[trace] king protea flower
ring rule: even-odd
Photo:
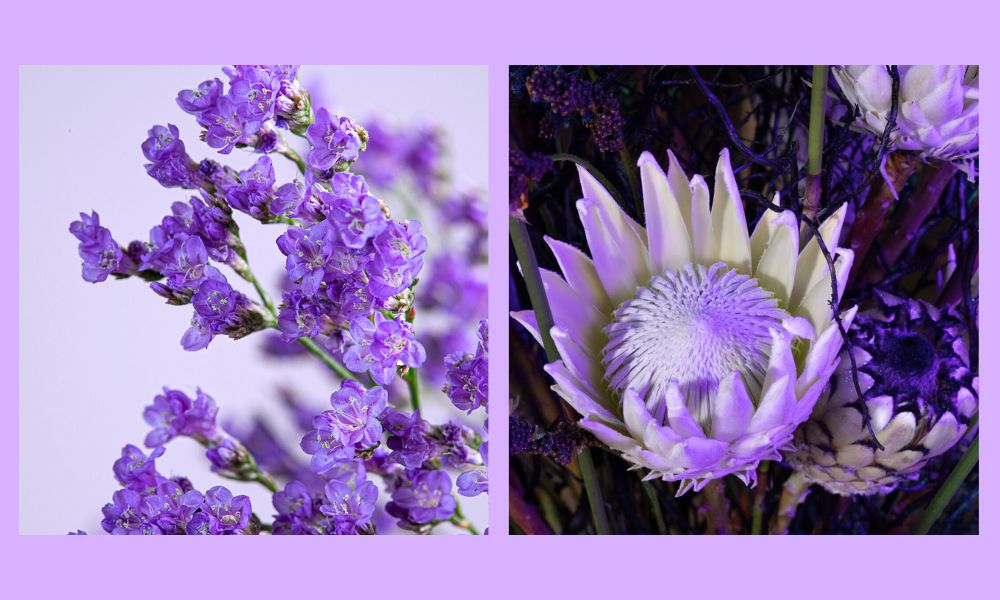
[[[899,104],[895,130],[890,140],[894,148],[917,152],[924,158],[932,158],[947,161],[970,161],[978,152],[978,125],[979,113],[978,66],[900,66]],[[878,135],[884,132],[892,105],[892,78],[883,65],[833,67],[833,74],[848,101],[859,109],[858,125]]]
[[[796,432],[797,451],[788,457],[791,463],[808,481],[821,484],[826,490],[843,495],[888,493],[904,480],[914,478],[927,462],[951,448],[963,437],[977,408],[978,378],[969,368],[963,323],[951,310],[942,312],[921,300],[906,300],[882,294],[879,310],[859,315],[850,333],[861,385],[875,435],[883,449],[876,448],[864,423],[847,353],[807,423]]]
[[[701,488],[711,480],[733,473],[748,484],[755,482],[759,461],[778,458],[792,439],[795,428],[807,418],[837,364],[842,341],[833,319],[829,268],[815,238],[800,248],[799,224],[791,211],[766,211],[751,236],[727,150],[720,153],[712,203],[703,177],[688,180],[671,152],[668,175],[648,152],[639,158],[646,222],[645,229],[624,213],[611,196],[585,169],[578,170],[584,197],[577,204],[592,257],[562,242],[547,239],[563,273],[540,272],[556,323],[550,332],[563,359],[545,366],[556,382],[554,390],[582,416],[579,425],[648,473],[647,477],[682,482],[678,493]],[[836,248],[845,213],[842,209],[820,226],[822,238],[836,259],[837,280],[842,293],[853,258],[852,251]],[[530,310],[512,315],[540,338],[536,319]],[[854,309],[843,316],[850,323]]]

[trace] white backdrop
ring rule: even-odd
[[[334,389],[325,368],[308,360],[276,363],[261,355],[260,341],[216,338],[209,349],[191,354],[182,350],[178,341],[189,323],[191,308],[167,306],[141,282],[128,280],[89,284],[81,279],[75,239],[67,231],[78,212],[95,209],[120,243],[147,238],[148,230],[169,212],[170,203],[187,199],[185,190],[165,189],[145,174],[140,146],[150,125],[169,123],[178,125],[189,153],[196,161],[216,153],[198,141],[198,124],[175,104],[176,92],[214,76],[225,79],[217,67],[22,67],[20,75],[20,519],[20,533],[59,535],[78,528],[100,534],[100,510],[117,487],[110,469],[125,442],[140,446],[147,429],[140,413],[164,384],[191,392],[199,385],[220,404],[220,418],[247,416],[254,412],[284,416],[275,396],[279,385],[288,384],[316,403],[324,403]],[[321,82],[323,100],[362,122],[371,114],[389,115],[402,124],[423,118],[440,125],[446,135],[449,162],[458,185],[487,186],[487,75],[485,67],[405,67],[302,67],[300,79],[306,86]],[[273,243],[282,230],[243,219],[239,222],[254,270],[274,295],[284,260]],[[202,490],[224,481],[209,472],[201,450],[192,440],[176,440],[157,464],[162,473],[187,475]],[[257,514],[271,515],[270,496],[257,485],[226,481],[231,491],[249,494]],[[486,524],[486,498],[462,499],[465,511],[482,529]],[[244,169],[257,157],[237,150],[222,161]],[[278,157],[275,161],[278,182],[291,180],[294,168]]]

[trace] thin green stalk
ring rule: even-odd
[[[641,486],[646,496],[652,507],[654,519],[656,523],[658,531],[661,535],[669,533],[662,511],[656,491],[650,481],[642,481]]]
[[[767,478],[769,463],[765,461],[759,470],[758,490],[756,491],[752,513],[751,534],[758,535],[762,533],[763,526],[764,500],[764,496],[766,492]]]
[[[546,354],[550,363],[559,360],[559,353],[551,337],[550,329],[555,325],[541,278],[537,261],[525,223],[514,217],[509,217],[509,223],[510,235],[534,311]]]
[[[920,519],[911,532],[915,534],[927,534],[949,504],[951,500],[973,468],[979,461],[979,436],[977,435],[969,447],[924,511]]]
[[[826,96],[828,77],[828,65],[816,65],[813,67],[810,106],[810,113],[808,137],[808,175],[819,175],[822,169],[822,156],[825,125],[826,103]]]
[[[331,356],[310,338],[299,338],[298,342],[304,346],[308,351],[317,357],[327,366],[340,377],[344,379],[358,380],[357,376],[348,370],[335,359]]]
[[[466,518],[462,512],[460,505],[457,505],[453,516],[448,520],[453,524],[460,528],[465,529],[472,535],[480,535],[480,532],[476,526],[468,520]]]
[[[510,217],[509,222],[510,234],[534,311],[545,351],[549,362],[559,361],[559,353],[549,332],[554,325],[551,309],[543,286],[536,259],[525,223],[517,218]],[[608,534],[608,523],[604,508],[604,504],[589,448],[583,448],[579,454],[578,459],[597,534]]]
[[[609,531],[608,520],[605,510],[603,497],[591,454],[590,449],[585,447],[579,453],[577,459],[587,494],[596,532],[600,535],[607,535]]]
[[[306,171],[306,164],[299,154],[290,146],[285,143],[282,139],[280,143],[282,147],[278,148],[278,153],[295,163],[300,172],[304,174]]]
[[[805,188],[805,210],[810,217],[815,216],[819,208],[822,185],[821,183],[822,159],[825,125],[826,103],[826,95],[828,76],[828,65],[814,65],[812,75],[812,82],[808,136],[808,157],[807,174]]]
[[[408,385],[410,397],[411,406],[414,412],[420,411],[420,394],[418,377],[416,369],[410,368],[404,377]]]

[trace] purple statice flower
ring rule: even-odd
[[[290,289],[283,294],[283,302],[278,317],[278,326],[282,334],[282,340],[291,341],[304,337],[313,338],[320,334],[323,328],[323,324],[333,307],[330,301],[322,295],[309,295],[299,289]]]
[[[405,127],[397,127],[377,118],[372,118],[368,130],[369,136],[365,160],[358,164],[358,168],[376,186],[384,188],[392,186],[403,176],[408,175],[424,195],[433,196],[435,185],[441,177],[441,169],[440,158],[444,151],[440,131],[431,125],[420,123]]]
[[[230,82],[230,90],[228,96],[237,107],[237,112],[248,122],[263,123],[273,118],[275,109],[275,103],[281,88],[281,79],[269,69],[251,65],[237,65],[232,72],[233,77]]]
[[[315,418],[313,423],[317,430],[333,432],[339,442],[345,446],[361,450],[379,445],[383,430],[379,418],[387,407],[387,393],[385,389],[377,386],[367,389],[357,381],[345,380],[338,391],[332,394],[330,400],[332,410],[325,411]]]
[[[381,201],[369,194],[368,187],[363,177],[352,173],[342,172],[334,175],[331,179],[331,192],[320,194],[327,218],[337,224],[341,241],[349,248],[361,249],[374,237],[386,229],[387,217]]]
[[[205,455],[212,466],[213,472],[224,474],[237,474],[248,465],[248,454],[243,445],[237,440],[229,436],[225,436],[215,442],[206,450]]]
[[[121,450],[121,457],[113,463],[113,472],[116,480],[127,489],[142,493],[152,493],[163,478],[155,470],[155,460],[165,452],[163,447],[154,448],[148,456],[140,449],[134,445],[128,444]]]
[[[82,260],[82,276],[84,280],[93,283],[105,281],[109,275],[123,272],[128,261],[117,242],[113,239],[110,230],[100,225],[99,215],[93,210],[90,215],[80,212],[80,220],[74,221],[70,224],[69,230],[80,242],[78,248],[79,255]]]
[[[312,147],[308,155],[309,166],[321,172],[346,170],[358,157],[360,152],[364,149],[368,134],[348,116],[332,115],[326,108],[320,108],[317,112],[315,122],[307,128],[306,136]]]
[[[354,462],[355,452],[353,448],[344,446],[340,441],[340,433],[328,422],[320,417],[316,417],[313,424],[315,428],[304,435],[300,443],[301,450],[311,456],[310,465],[311,472],[324,476],[332,470],[341,472],[339,464],[349,462]]]
[[[207,279],[210,271],[215,269],[208,266],[208,252],[203,240],[197,236],[181,233],[173,237],[158,251],[147,257],[147,262],[155,262],[158,271],[166,277],[166,286],[171,290],[184,293],[192,293],[200,287],[201,283]]]
[[[487,227],[487,208],[485,200],[481,195],[472,191],[465,191],[448,196],[441,204],[440,211],[441,218],[451,224],[465,223],[470,225],[474,231],[484,235]]]
[[[325,519],[319,510],[320,499],[314,498],[305,485],[298,481],[293,480],[287,483],[284,489],[275,493],[272,498],[273,505],[277,513],[273,521],[272,532],[277,535],[313,535],[325,533],[326,528]]]
[[[303,181],[297,179],[291,182],[283,184],[273,191],[274,193],[269,205],[269,209],[272,214],[279,216],[289,217],[296,216],[299,212],[305,199],[307,187]]]
[[[131,489],[126,488],[115,492],[112,497],[112,503],[106,504],[102,510],[104,517],[102,521],[102,526],[105,531],[113,535],[158,535],[163,533],[159,527],[154,523],[141,495]]]
[[[374,300],[368,286],[362,282],[357,280],[349,280],[343,282],[338,291],[338,297],[340,308],[340,315],[348,320],[360,317],[366,317],[371,315],[374,307]]]
[[[395,267],[412,265],[415,261],[420,260],[427,247],[427,239],[423,236],[419,221],[408,221],[404,223],[392,220],[374,240],[374,246],[381,264]]]
[[[341,481],[334,480],[327,483],[325,489],[325,500],[320,507],[321,512],[329,517],[333,524],[335,532],[339,534],[354,534],[366,529],[370,526],[378,494],[377,486],[370,481],[364,481],[353,487]]]
[[[474,497],[484,493],[488,493],[488,478],[486,469],[479,469],[461,473],[456,480],[457,490],[460,495],[468,497]]]
[[[266,324],[265,315],[243,293],[233,289],[222,274],[212,267],[210,271],[191,299],[195,311],[192,318],[191,326],[182,337],[181,343],[185,350],[196,351],[207,347],[215,335],[223,334],[233,339],[239,339],[264,328]]]
[[[509,209],[512,214],[519,215],[528,205],[528,197],[530,189],[541,181],[544,176],[552,171],[554,167],[553,161],[546,155],[540,152],[534,152],[528,155],[516,147],[511,147],[509,159]]]
[[[150,162],[144,166],[148,174],[163,186],[168,188],[179,187],[192,189],[198,187],[204,182],[197,165],[186,152],[183,141],[179,137],[178,127],[169,123],[168,125],[154,125],[148,132],[148,136],[142,145],[143,154]]]
[[[251,167],[239,173],[239,183],[228,188],[226,198],[229,204],[235,209],[248,214],[258,220],[266,222],[271,218],[270,204],[274,198],[273,186],[275,182],[275,176],[272,162],[268,156],[261,156]]]
[[[177,436],[192,437],[202,442],[215,439],[220,435],[216,419],[218,410],[213,398],[198,388],[193,399],[181,391],[164,387],[162,393],[154,397],[153,403],[145,408],[143,415],[145,422],[153,427],[144,442],[148,448],[161,446]]]
[[[209,489],[206,493],[202,513],[210,515],[208,530],[214,535],[219,535],[247,533],[252,513],[252,509],[249,497],[243,495],[235,496],[226,488],[222,486],[216,486]]]
[[[192,489],[185,490],[181,485],[174,481],[167,480],[160,483],[155,494],[151,494],[143,498],[145,513],[151,516],[156,524],[164,534],[178,535],[184,533],[190,520],[203,504],[204,499],[201,493]]]
[[[381,385],[388,385],[393,379],[399,364],[418,369],[427,357],[424,348],[415,338],[412,326],[401,315],[394,319],[388,319],[379,312],[375,312],[373,321],[363,317],[352,319],[350,327],[351,342],[344,356],[344,364],[354,372],[362,373],[367,371],[375,382]]]
[[[257,121],[248,121],[239,112],[239,106],[232,100],[225,96],[218,99],[215,105],[203,113],[201,119],[207,128],[205,135],[205,141],[211,147],[217,149],[222,154],[228,154],[239,144],[246,144],[252,141],[252,136],[259,130],[261,123]]]
[[[457,408],[470,413],[481,406],[486,406],[488,401],[488,328],[487,321],[482,320],[478,330],[479,343],[475,355],[464,353],[454,353],[446,357],[447,369],[443,391]]]
[[[480,459],[474,447],[477,442],[475,434],[470,428],[455,421],[451,421],[436,428],[433,437],[434,447],[434,454],[445,467],[458,468],[471,464],[479,464]]]
[[[306,294],[313,295],[317,293],[327,276],[327,266],[333,257],[337,244],[337,232],[329,221],[323,221],[306,229],[297,227],[289,227],[287,231],[277,239],[277,246],[286,257],[286,271],[291,281],[299,285]]]
[[[206,247],[210,258],[225,263],[229,262],[235,258],[234,244],[238,242],[232,234],[233,221],[230,213],[220,207],[206,202],[202,199],[193,196],[190,200],[191,212],[191,221],[189,232],[200,237]]]
[[[386,444],[391,451],[387,458],[389,462],[396,463],[411,469],[419,468],[423,463],[431,458],[435,449],[430,437],[430,428],[428,423],[420,418],[419,412],[407,414],[388,407],[383,416],[382,421],[383,426],[390,434]]]
[[[204,118],[205,113],[214,107],[223,93],[223,83],[217,78],[204,81],[194,90],[182,90],[178,93],[176,101],[182,110],[197,117],[199,123],[208,128],[211,122]]]
[[[448,474],[440,470],[417,470],[413,475],[398,482],[399,486],[392,493],[392,501],[387,504],[386,509],[389,514],[400,519],[400,525],[404,527],[410,524],[423,525],[450,519],[457,505],[455,498],[451,495],[452,483]]]

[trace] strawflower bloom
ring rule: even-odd
[[[547,239],[564,273],[541,272],[555,321],[551,334],[563,359],[545,366],[556,382],[555,389],[582,417],[579,424],[636,466],[648,470],[646,477],[682,482],[680,494],[732,473],[748,484],[755,482],[759,462],[776,458],[789,446],[795,428],[807,418],[836,365],[841,340],[831,307],[831,276],[815,238],[801,247],[797,220],[792,212],[767,210],[751,236],[727,151],[723,150],[716,169],[714,199],[710,206],[708,187],[699,175],[689,181],[671,153],[669,174],[664,173],[649,152],[639,158],[647,227],[636,224],[592,176],[580,168],[583,197],[577,204],[592,257],[564,243]],[[834,253],[838,285],[843,288],[853,257],[850,251],[836,248],[844,213],[843,208],[819,228],[826,245]],[[541,340],[533,313],[527,310],[513,315]],[[843,316],[849,324],[853,309]]]

